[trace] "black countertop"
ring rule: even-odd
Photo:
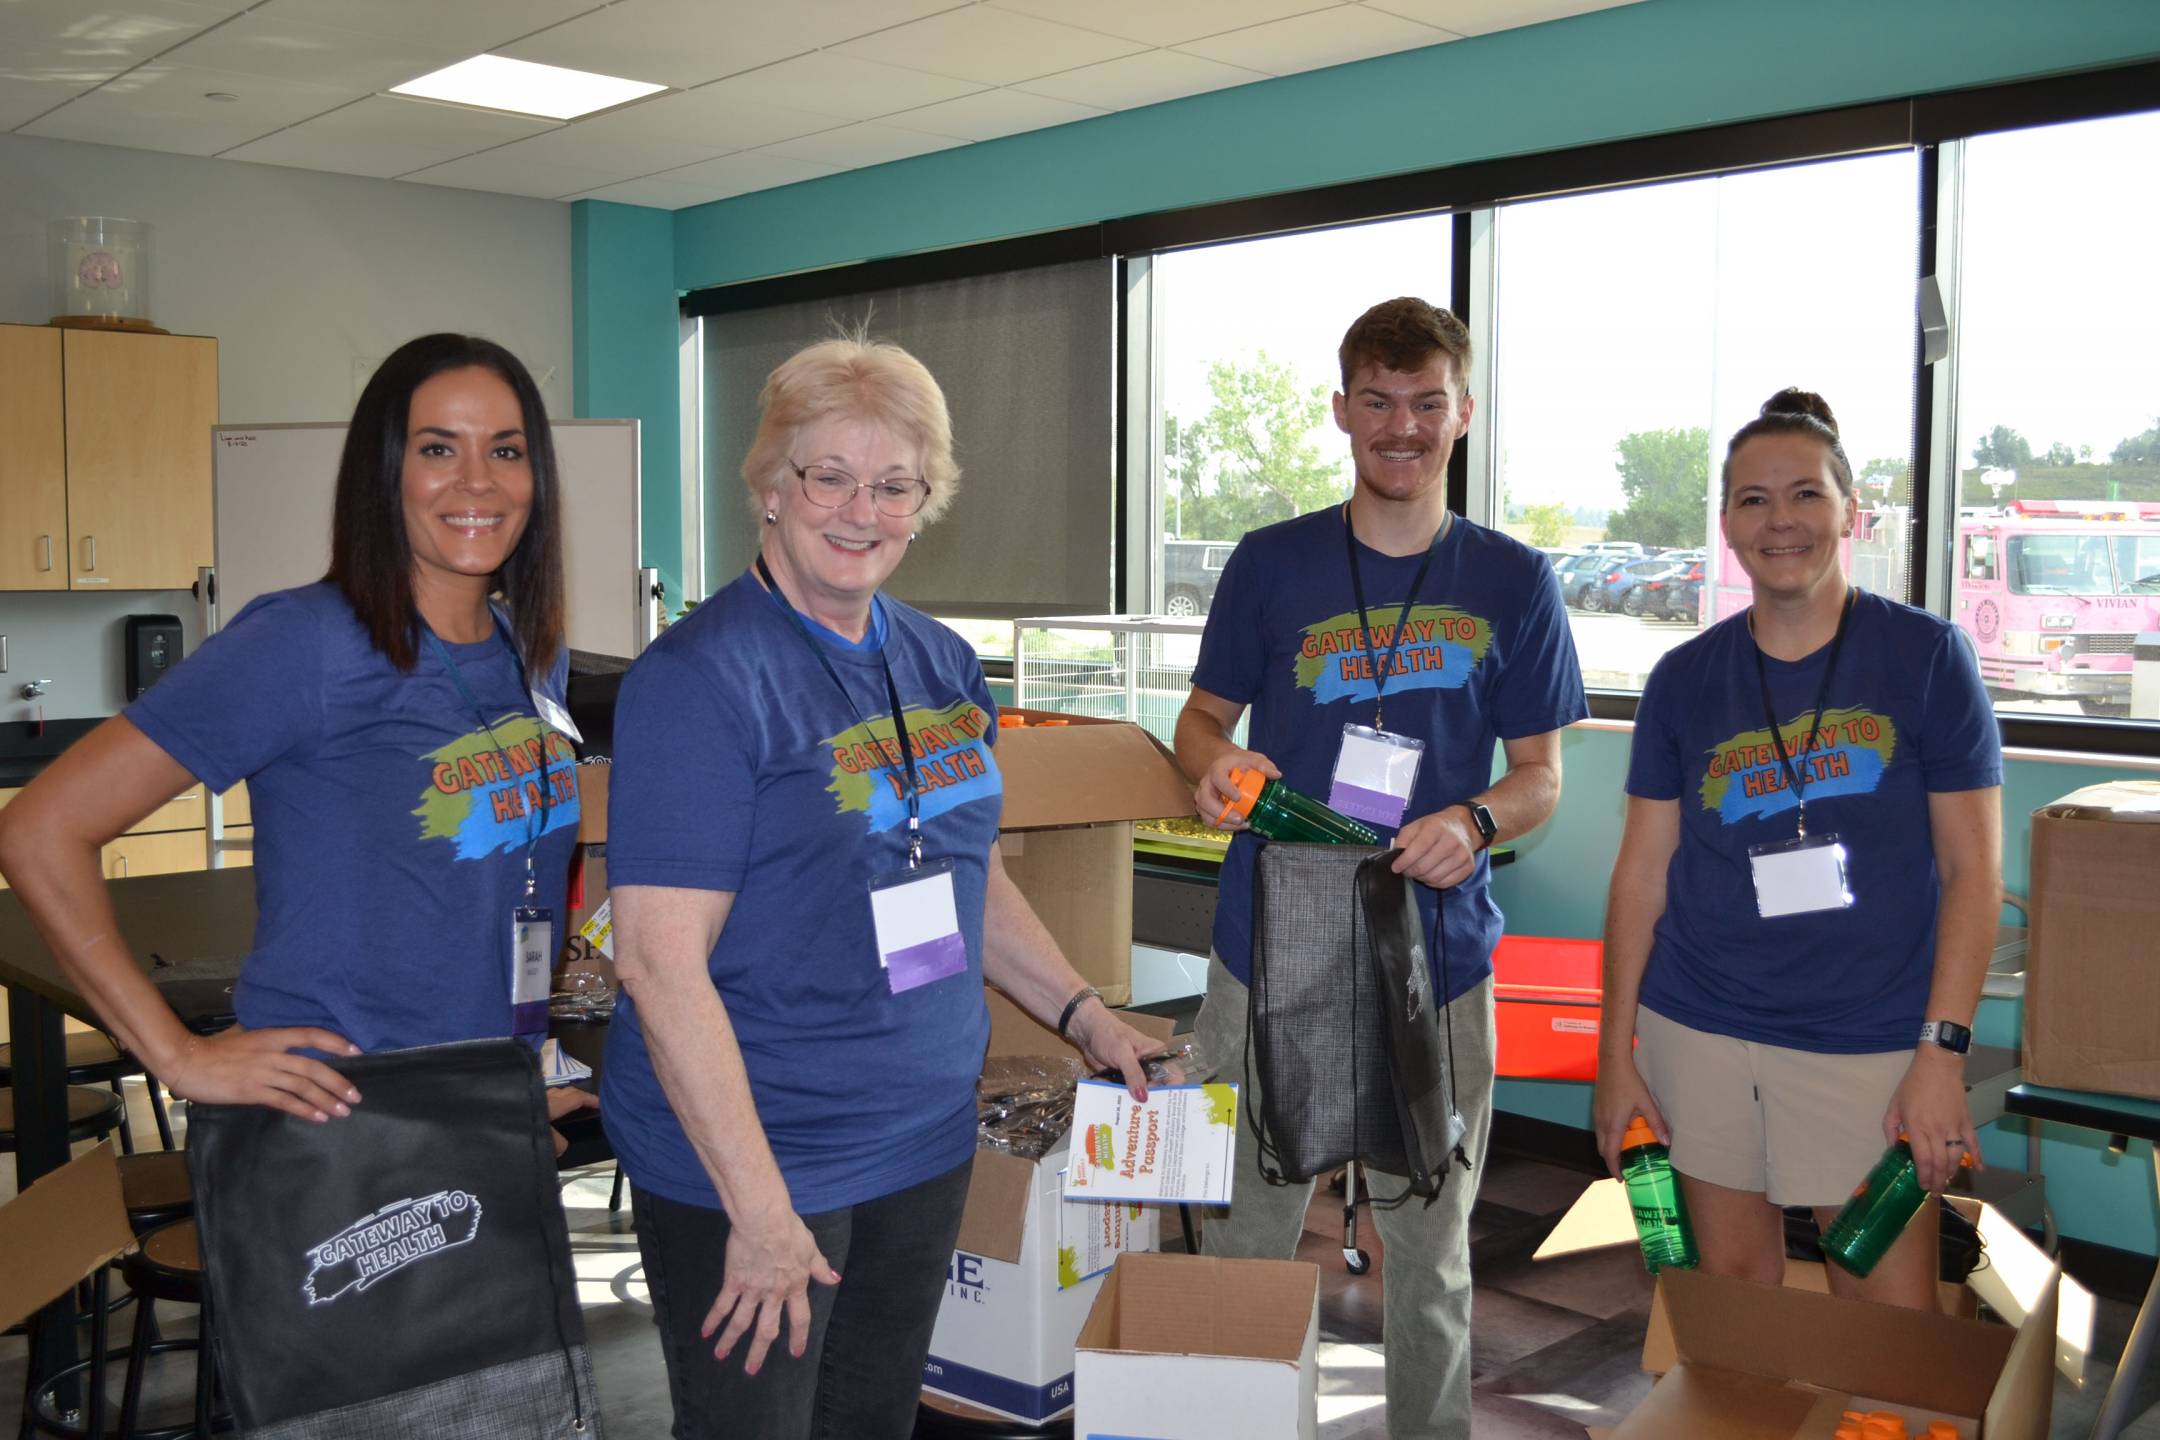
[[[67,747],[86,735],[107,717],[51,719],[44,722],[24,721],[0,722],[0,787],[13,787],[27,784]]]

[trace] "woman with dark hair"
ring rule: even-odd
[[[1784,390],[1732,438],[1724,468],[1723,537],[1753,586],[1753,605],[1664,656],[1647,682],[1635,722],[1624,832],[1609,891],[1595,1123],[1601,1151],[1616,1175],[1624,1131],[1637,1113],[1671,1146],[1705,1269],[1777,1285],[1783,1277],[1783,1206],[1811,1206],[1827,1224],[1887,1144],[1907,1135],[1921,1184],[1938,1191],[1977,1144],[1963,1085],[1963,1054],[1996,933],[2000,891],[2000,743],[1972,652],[1947,620],[1853,587],[1840,562],[1857,517],[1851,470],[1828,405],[1811,392]],[[1937,1212],[1932,1202],[1864,1281],[1833,1266],[1829,1281],[1839,1294],[1928,1310],[1936,1306]]]
[[[0,865],[60,965],[123,1046],[182,1098],[268,1105],[321,1123],[361,1101],[349,1082],[305,1052],[333,1055],[532,1032],[545,1023],[545,968],[536,996],[511,973],[513,911],[560,907],[580,807],[561,697],[567,669],[557,474],[544,407],[526,368],[498,344],[440,333],[404,344],[372,376],[353,415],[339,467],[331,571],[321,583],[261,596],[162,682],[62,755],[0,815]],[[239,1024],[211,1038],[189,1034],[123,947],[100,869],[99,847],[198,779],[219,793],[246,779],[255,813],[258,926],[233,996]],[[550,1103],[568,1109],[590,1098],[554,1091]]]

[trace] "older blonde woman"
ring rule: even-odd
[[[958,478],[944,397],[925,367],[898,347],[843,338],[808,347],[775,369],[760,395],[761,423],[742,469],[763,534],[757,563],[647,650],[625,680],[616,721],[610,864],[620,972],[627,992],[609,1039],[602,1114],[633,1185],[633,1214],[662,1334],[678,1437],[907,1437],[975,1146],[974,1086],[987,1042],[984,978],[1138,1085],[1144,1038],[1111,1015],[1067,963],[1002,868],[994,842],[1002,804],[994,707],[973,651],[947,627],[879,593],[918,532],[951,504]]]

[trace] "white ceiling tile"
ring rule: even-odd
[[[199,155],[214,154],[333,109],[354,98],[351,92],[292,81],[197,68],[158,61],[138,67],[29,124],[15,133]],[[222,103],[203,98],[210,93],[232,94],[238,99]]]
[[[585,69],[688,88],[950,8],[961,0],[623,0],[502,48],[499,52],[517,58]]]
[[[1634,0],[1365,0],[1371,8],[1465,35],[1481,35],[1638,2]]]
[[[512,154],[512,146],[472,155],[409,173],[398,178],[424,183],[544,198],[556,198],[586,191],[627,178],[618,173],[539,161]]]
[[[65,44],[36,40],[0,39],[0,132],[16,127],[116,76],[136,62],[135,58],[104,52],[94,45],[78,42]]]
[[[1143,48],[1135,42],[1000,9],[974,5],[890,29],[835,47],[843,52],[863,58],[992,85],[1002,85],[1127,54]]]
[[[463,55],[445,48],[286,19],[258,11],[241,15],[175,48],[166,58],[181,64],[327,85],[362,93],[384,90],[463,59]]]
[[[647,177],[620,182],[566,198],[570,200],[596,200],[661,209],[674,210],[708,202],[721,196],[709,193],[709,188],[683,185],[656,178]]]
[[[444,105],[405,97],[371,96],[356,103],[225,152],[223,158],[386,178],[431,166],[548,130],[550,122]]]
[[[717,83],[690,91],[662,96],[584,122],[627,136],[646,136],[677,140],[725,151],[747,149],[839,126],[845,118],[819,111],[754,103]]]
[[[1028,92],[1105,109],[1130,109],[1268,78],[1257,72],[1170,50],[1154,50],[1038,79],[1017,87]]]
[[[459,58],[486,51],[604,5],[605,0],[267,0],[256,12],[270,17],[339,28],[379,37],[458,52]]]
[[[981,84],[874,62],[835,52],[825,51],[801,56],[712,83],[706,91],[732,96],[751,106],[770,106],[821,112],[831,116],[833,125],[848,120],[867,120],[980,91]]]
[[[966,143],[954,138],[867,121],[765,147],[764,153],[844,169],[877,165]]]
[[[245,8],[245,0],[114,0],[110,3],[90,5],[80,0],[0,0],[0,38],[79,43],[121,48],[134,59],[145,59]]]
[[[1059,125],[1098,116],[1107,112],[1093,107],[1007,89],[992,89],[887,117],[888,124],[971,141],[984,141],[1012,134]]]
[[[1275,75],[1287,75],[1459,39],[1455,34],[1358,5],[1348,5],[1234,31],[1179,46],[1182,52]]]
[[[516,142],[514,148],[520,155],[545,162],[611,172],[623,176],[636,176],[715,158],[741,147],[724,144],[702,144],[654,134],[640,134],[611,127],[602,119],[574,122]]]
[[[1346,0],[989,0],[996,8],[1024,13],[1157,46],[1165,46],[1338,5]]]
[[[775,155],[768,151],[749,151],[673,170],[650,178],[706,191],[707,199],[717,199],[835,174],[837,167]]]

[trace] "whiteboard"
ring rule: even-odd
[[[260,594],[315,583],[327,572],[337,470],[347,428],[345,421],[213,427],[217,615],[222,625]],[[563,502],[568,645],[581,651],[633,659],[652,637],[640,566],[639,422],[634,420],[568,420],[552,422]]]

